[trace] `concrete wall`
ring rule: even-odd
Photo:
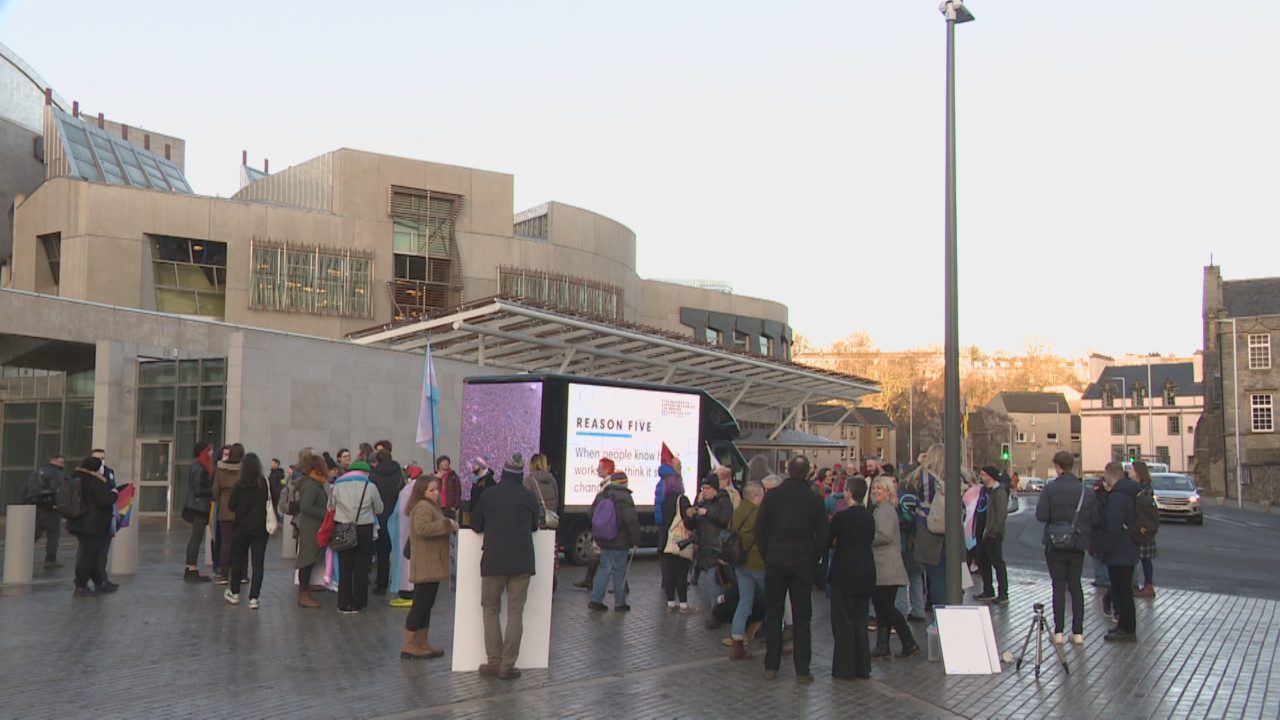
[[[34,149],[39,134],[19,124],[0,118],[0,265],[10,257],[12,247],[13,231],[12,212],[16,196],[30,194],[42,182],[44,173],[43,164],[35,158]]]
[[[785,305],[770,300],[708,290],[677,284],[643,279],[640,323],[690,336],[693,331],[680,322],[680,309],[685,307],[777,321],[786,324],[788,320],[788,310]]]

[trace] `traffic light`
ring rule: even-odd
[[[1007,443],[1001,443],[1001,459],[1006,462],[1010,460],[1010,445]]]

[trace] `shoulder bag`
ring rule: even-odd
[[[266,511],[266,530],[269,536],[275,534],[278,529],[278,520],[273,502],[271,491],[269,485],[266,489],[265,509]]]
[[[943,493],[937,478],[930,474],[929,481],[933,486],[934,491],[926,519],[926,529],[931,533],[939,535],[945,534],[946,520],[946,497]]]
[[[755,543],[754,536],[751,544],[745,547],[742,543],[740,534],[747,521],[753,517],[754,513],[748,513],[744,520],[737,528],[721,531],[720,546],[720,558],[731,565],[737,566],[742,565],[746,562],[748,554]]]
[[[541,527],[544,529],[554,530],[558,528],[559,524],[559,518],[557,513],[546,506],[540,487],[535,490],[538,499],[542,514],[541,521]]]
[[[357,524],[369,484],[366,480],[355,513],[355,519],[351,522],[334,522],[332,536],[328,545],[334,551],[339,552],[352,549],[357,546]]]
[[[1078,550],[1076,543],[1078,531],[1076,526],[1084,495],[1086,491],[1082,481],[1081,492],[1070,522],[1054,522],[1049,524],[1047,528],[1048,545],[1051,549],[1064,550]]]
[[[684,558],[688,560],[693,560],[695,553],[692,534],[685,524],[684,519],[679,511],[679,504],[677,501],[675,516],[672,520],[668,532],[668,538],[663,553]]]

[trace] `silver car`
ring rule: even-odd
[[[1185,519],[1188,523],[1203,524],[1203,512],[1202,501],[1194,481],[1190,476],[1178,473],[1158,472],[1152,474],[1152,490],[1161,518],[1172,518]]]

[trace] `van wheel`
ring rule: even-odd
[[[585,565],[593,543],[593,536],[589,525],[584,525],[576,529],[570,537],[570,542],[566,544],[566,559],[571,563],[577,565]]]

